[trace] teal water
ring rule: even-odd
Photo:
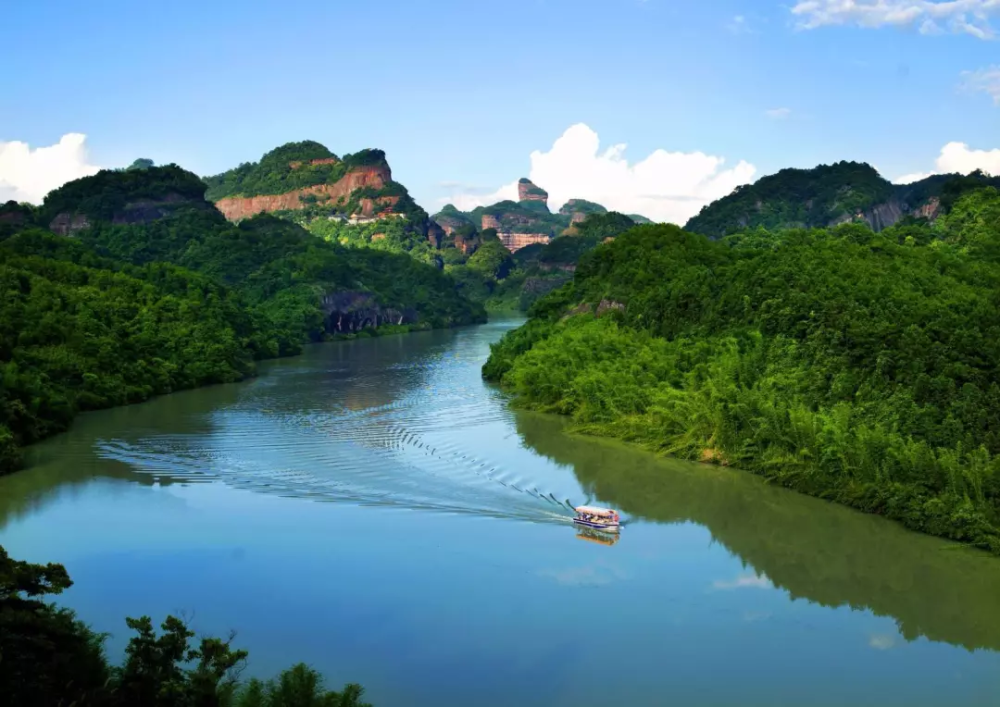
[[[492,343],[516,320],[470,328],[315,346],[299,358],[274,362],[254,381],[192,391],[81,417],[70,432],[32,449],[30,470],[0,480],[0,541],[15,558],[64,563],[77,584],[60,599],[111,637],[108,650],[117,658],[127,640],[124,616],[181,614],[203,633],[237,632],[237,644],[251,651],[248,673],[267,676],[300,659],[322,670],[333,684],[361,681],[374,705],[574,705],[595,700],[626,705],[875,706],[998,705],[1000,699],[1000,560],[820,501],[766,486],[742,472],[667,460],[611,442],[568,436],[557,418],[511,412],[502,394],[481,382],[479,370]],[[627,523],[615,545],[583,540],[565,503],[601,503],[620,509]]]

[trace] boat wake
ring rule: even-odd
[[[181,434],[157,434],[136,439],[108,439],[98,443],[98,455],[125,463],[137,471],[175,482],[222,482],[241,489],[289,497],[451,513],[461,513],[553,523],[570,523],[573,515],[571,497],[580,497],[580,489],[571,472],[522,448],[513,460],[506,438],[516,433],[512,416],[501,397],[483,385],[478,374],[479,357],[436,357],[413,365],[388,367],[378,379],[340,369],[338,385],[322,385],[316,379],[330,378],[330,369],[293,369],[294,376],[263,378],[247,387],[235,404],[204,415],[202,432]],[[418,385],[392,386],[393,376]]]

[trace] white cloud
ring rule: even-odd
[[[1000,65],[993,66],[975,71],[966,71],[962,73],[963,80],[961,86],[963,90],[971,92],[981,92],[991,96],[995,104],[1000,106]]]
[[[779,108],[771,109],[765,111],[765,114],[769,117],[775,119],[784,119],[790,116],[792,112],[790,108],[784,107]]]
[[[989,18],[1000,14],[1000,0],[799,0],[790,11],[799,18],[799,28],[808,29],[831,25],[854,25],[866,28],[877,28],[885,26],[896,26],[917,27],[921,34],[934,34],[946,32],[971,35],[980,39],[993,39],[995,34]]]
[[[85,144],[86,136],[78,133],[70,133],[63,136],[58,143],[47,147],[31,148],[27,143],[16,141],[0,142],[0,202],[10,200],[40,203],[47,193],[69,181],[96,173],[100,167],[89,164]]]
[[[875,649],[884,651],[893,648],[896,644],[896,636],[888,634],[872,634],[869,638],[869,646]]]
[[[700,152],[682,153],[658,149],[640,161],[631,164],[624,158],[625,144],[614,145],[601,152],[598,134],[582,122],[568,128],[547,152],[535,151],[530,154],[531,167],[528,176],[536,184],[549,192],[549,206],[554,212],[571,198],[581,198],[599,203],[611,210],[644,215],[654,220],[683,224],[706,204],[728,194],[736,187],[751,181],[757,169],[743,160],[730,169],[723,169],[725,159]],[[511,182],[490,195],[458,193],[439,201],[443,204],[450,202],[464,210],[506,199],[517,199],[517,182]]]
[[[984,150],[971,149],[967,144],[958,142],[950,142],[943,147],[935,162],[936,169],[929,172],[909,174],[897,178],[892,181],[898,184],[905,184],[937,174],[946,174],[951,173],[968,174],[979,169],[991,175],[1000,175],[1000,149]]]
[[[893,183],[903,185],[913,183],[934,175],[936,172],[918,172],[914,173],[906,174],[892,180]]]
[[[740,575],[736,579],[729,581],[718,580],[712,583],[713,588],[723,590],[746,588],[773,588],[772,582],[764,574],[754,575]]]

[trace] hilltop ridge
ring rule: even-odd
[[[978,173],[966,177],[956,174],[935,175],[910,184],[899,185],[889,182],[867,163],[842,161],[809,169],[788,168],[761,178],[755,183],[737,187],[732,193],[707,205],[685,225],[685,230],[716,238],[759,226],[771,230],[794,228],[826,228],[849,222],[863,222],[875,231],[881,231],[909,217],[934,221],[942,212],[942,198],[947,198],[946,185],[958,179],[973,180],[985,186],[1000,186],[1000,178]]]

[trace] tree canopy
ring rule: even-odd
[[[508,386],[525,406],[572,415],[582,430],[623,437],[675,455],[735,465],[796,489],[899,520],[911,528],[973,544],[1000,553],[1000,347],[1000,308],[1000,197],[994,188],[966,192],[934,226],[922,222],[899,225],[877,234],[862,224],[774,233],[760,227],[716,242],[671,226],[639,226],[583,256],[570,283],[535,303],[528,324],[506,336],[493,350],[483,374]]]

